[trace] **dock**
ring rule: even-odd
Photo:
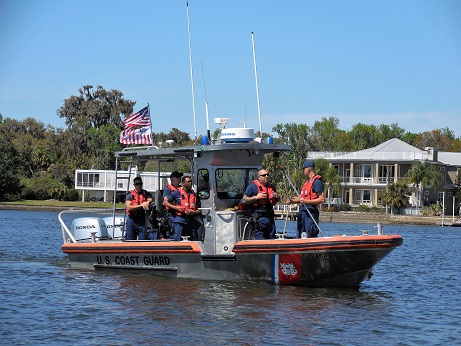
[[[299,206],[297,205],[278,204],[274,206],[275,219],[278,220],[283,220],[288,219],[289,221],[293,221],[297,220],[297,218],[299,211]]]

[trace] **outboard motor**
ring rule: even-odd
[[[108,233],[106,224],[102,218],[92,217],[86,217],[84,218],[78,218],[73,220],[71,226],[71,232],[76,240],[79,242],[92,242],[99,239],[99,240],[108,239]],[[92,233],[96,234],[93,241]]]
[[[114,221],[113,215],[109,217],[107,217],[103,218],[104,221],[106,226],[109,239],[122,239],[123,235],[122,230],[125,222],[123,217],[115,217],[115,228],[113,223]]]

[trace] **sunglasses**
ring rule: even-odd
[[[133,185],[137,186],[141,186],[144,184],[142,183],[136,183]]]
[[[264,177],[268,177],[270,175],[268,174],[262,174],[258,176]]]

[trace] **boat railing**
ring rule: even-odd
[[[70,231],[62,217],[63,215],[74,214],[89,214],[87,213],[96,214],[103,214],[108,213],[113,214],[114,212],[113,208],[107,209],[98,209],[88,208],[90,209],[66,210],[65,210],[59,213],[58,218],[59,221],[61,225],[62,234],[63,238],[63,243],[67,243],[69,238],[71,243],[75,243],[77,242],[71,231]]]

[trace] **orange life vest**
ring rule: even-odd
[[[313,186],[314,182],[318,179],[322,179],[320,175],[316,175],[311,179],[306,181],[302,188],[301,192],[300,197],[304,198],[302,199],[312,200],[318,197],[316,192],[313,191]]]
[[[137,190],[130,190],[131,195],[132,197],[130,203],[132,205],[139,205],[147,201],[146,195],[146,191],[144,190],[140,191],[142,192],[138,194],[136,191]],[[126,210],[127,214],[130,215],[131,215],[129,210],[127,208]]]
[[[167,187],[168,187],[171,193],[175,191],[179,191],[177,190],[179,189],[170,184],[167,184],[166,188]],[[169,207],[167,206],[164,207],[166,208],[164,209],[169,210]]]
[[[184,188],[181,187],[179,190],[181,198],[181,209],[184,211],[188,209],[195,210],[197,210],[197,204],[196,196],[193,190],[192,191],[191,189],[189,193],[186,192]],[[182,216],[184,212],[176,212],[177,216]]]
[[[259,192],[264,192],[267,194],[268,198],[255,201],[253,205],[255,207],[261,206],[265,206],[269,200],[270,205],[275,205],[277,202],[277,198],[274,197],[275,188],[274,187],[271,183],[268,183],[266,187],[258,181],[260,180],[254,180],[253,182],[257,187]]]

